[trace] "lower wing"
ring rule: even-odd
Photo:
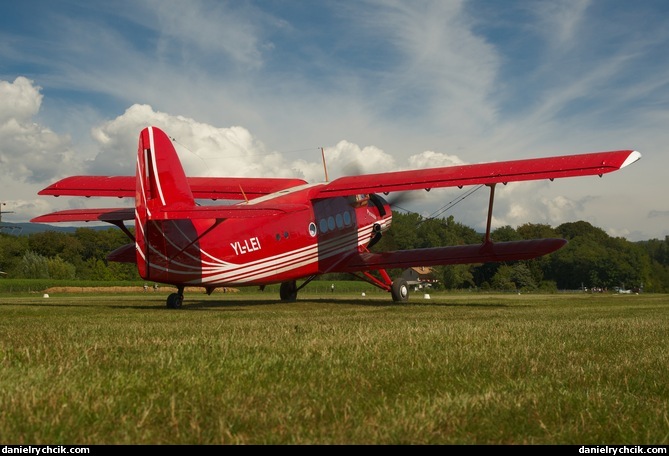
[[[554,252],[567,243],[566,239],[548,238],[529,240],[493,243],[489,242],[481,244],[405,250],[375,253],[369,252],[359,253],[352,256],[346,261],[336,267],[334,272],[350,272],[397,268],[406,268],[414,266],[425,266],[459,264],[471,264],[491,262],[498,262],[533,259]]]
[[[76,222],[90,222],[94,221],[113,222],[119,222],[127,220],[134,220],[135,208],[93,208],[91,209],[79,209],[59,211],[47,214],[31,219],[31,222],[36,223]]]
[[[307,206],[299,204],[284,204],[276,207],[266,204],[251,205],[238,204],[234,205],[181,207],[175,208],[168,207],[155,210],[150,215],[149,220],[212,219],[247,218],[262,216],[274,216],[290,212],[298,212],[307,209]],[[83,222],[99,221],[112,223],[135,219],[135,208],[93,208],[91,209],[78,209],[58,211],[33,218],[32,223]]]

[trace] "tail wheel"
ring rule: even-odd
[[[184,289],[183,287],[178,287],[178,293],[173,293],[168,296],[166,304],[168,308],[176,309],[181,308],[183,303],[184,297],[183,293]]]
[[[297,297],[297,286],[295,281],[285,282],[281,283],[280,290],[280,299],[283,301],[296,301]]]
[[[402,279],[403,278],[399,278],[392,282],[391,292],[392,296],[394,302],[404,302],[408,301],[409,295],[409,289],[406,280]]]

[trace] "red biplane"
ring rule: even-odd
[[[499,183],[604,174],[619,170],[641,158],[638,151],[626,150],[445,167],[343,177],[328,182],[314,183],[288,178],[187,177],[169,137],[157,127],[147,127],[140,132],[135,176],[74,176],[63,179],[41,191],[39,195],[101,197],[135,197],[135,208],[76,209],[56,212],[34,218],[32,222],[104,221],[117,226],[127,234],[132,242],[108,254],[108,260],[135,263],[142,279],[176,286],[177,292],[167,297],[167,307],[182,307],[185,286],[204,287],[208,294],[218,287],[280,284],[280,299],[295,300],[299,290],[316,277],[328,273],[349,273],[391,293],[393,301],[406,301],[410,292],[402,278],[392,280],[386,269],[438,265],[495,262],[531,259],[553,252],[567,243],[565,239],[539,239],[496,243],[489,238],[495,186]],[[455,186],[460,186],[487,185],[490,192],[486,232],[480,244],[451,246],[374,253],[371,248],[391,225],[392,213],[390,205],[381,194]],[[199,205],[196,200],[232,200],[231,204]],[[134,220],[134,234],[124,223]]]

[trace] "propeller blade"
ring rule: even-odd
[[[413,191],[407,191],[403,192],[396,192],[384,197],[388,204],[392,207],[399,206],[408,203],[412,203],[424,198],[424,196],[421,192]]]

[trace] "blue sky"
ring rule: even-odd
[[[511,184],[496,192],[493,226],[545,223],[552,226],[584,219],[610,234],[635,241],[669,236],[668,168],[669,112],[669,3],[663,0],[437,1],[271,1],[66,1],[26,0],[4,4],[0,22],[0,172],[3,221],[20,222],[54,209],[131,204],[114,200],[39,197],[36,192],[58,178],[73,174],[133,175],[137,138],[142,127],[156,124],[176,139],[184,166],[190,175],[297,176],[312,182],[324,180],[320,148],[325,149],[330,179],[345,173],[354,162],[364,173],[622,149],[640,150],[643,159],[626,169],[606,176]],[[478,230],[484,229],[488,193],[481,190],[443,214]],[[468,190],[446,189],[425,194],[405,208],[428,216]]]

